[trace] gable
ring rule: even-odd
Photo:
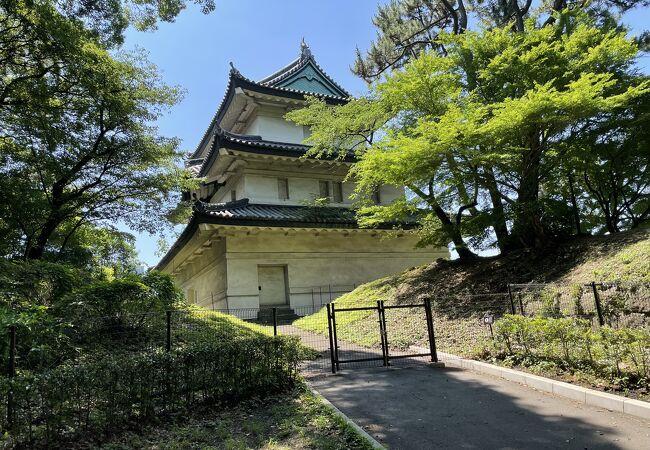
[[[320,94],[343,97],[347,97],[349,95],[339,88],[321,71],[310,61],[295,73],[274,85],[280,87],[287,88]]]

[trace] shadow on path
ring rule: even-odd
[[[422,449],[445,448],[480,449],[550,449],[554,448],[597,449],[650,449],[650,423],[632,416],[578,403],[495,377],[459,369],[435,369],[421,364],[414,367],[347,369],[336,375],[311,379],[310,383],[330,401],[378,440],[393,449]]]

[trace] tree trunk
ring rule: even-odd
[[[569,170],[568,176],[569,188],[571,200],[575,226],[577,235],[582,235],[581,225],[579,211],[575,194],[573,173]]]
[[[604,213],[605,217],[605,222],[608,232],[612,233],[616,233],[620,232],[620,228],[619,230],[617,223],[617,219],[610,213],[609,209]]]
[[[37,260],[42,258],[44,254],[46,246],[50,238],[60,223],[60,220],[58,220],[57,216],[53,211],[50,215],[42,227],[34,245],[28,248],[26,254],[26,259],[33,260]]]
[[[520,175],[520,182],[515,210],[515,220],[513,228],[513,234],[522,246],[529,248],[541,248],[547,246],[549,241],[545,228],[542,223],[540,207],[538,203],[539,197],[539,172],[543,150],[539,132],[535,132],[530,138],[528,149],[523,153]]]
[[[463,183],[464,179],[458,167],[458,164],[455,160],[452,154],[448,153],[445,157],[446,158],[450,173],[452,174],[454,181],[454,185],[457,191],[459,198],[461,204],[468,204],[472,202],[465,186]],[[476,207],[472,207],[468,210],[473,214],[477,213]]]
[[[472,252],[467,246],[462,237],[462,234],[460,230],[460,225],[453,222],[445,211],[439,205],[432,205],[438,219],[442,222],[443,226],[454,245],[455,249],[459,255],[459,259],[463,260],[474,259],[478,256]]]
[[[459,211],[457,219],[453,221],[440,205],[433,194],[433,190],[430,182],[428,195],[419,188],[413,185],[407,186],[430,206],[440,221],[447,236],[453,243],[456,250],[461,260],[476,259],[478,256],[469,249],[463,239],[460,226],[462,218],[462,207]]]
[[[511,249],[510,236],[508,231],[504,209],[493,168],[489,166],[484,167],[485,182],[485,186],[489,193],[492,205],[492,225],[496,236],[499,249],[501,253],[505,253]]]

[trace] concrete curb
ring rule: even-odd
[[[385,449],[385,447],[383,446],[362,428],[348,417],[334,405],[326,398],[310,385],[306,383],[309,390],[334,412],[334,413],[340,417],[358,433],[369,442],[373,449]]]
[[[650,420],[650,403],[614,395],[535,375],[479,361],[466,359],[455,355],[442,352],[438,352],[438,357],[445,362],[447,366],[461,368],[491,375],[531,387],[541,391],[553,394],[586,404],[632,415],[643,419]],[[420,351],[419,347],[412,347],[415,351]]]

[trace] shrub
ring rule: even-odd
[[[647,384],[650,373],[650,331],[645,329],[615,329],[608,327],[593,329],[588,320],[573,318],[524,317],[520,316],[506,315],[495,323],[494,328],[495,337],[493,347],[496,356],[502,359],[514,359],[522,363],[531,362],[535,364],[548,362],[572,372],[588,367],[596,373],[617,381],[625,379],[638,385]]]
[[[9,352],[8,339],[9,327],[15,325],[18,337],[17,350],[19,366],[25,369],[38,369],[50,367],[63,361],[77,357],[83,349],[83,343],[100,339],[99,328],[115,330],[133,329],[132,313],[156,313],[181,306],[183,297],[170,276],[154,271],[143,276],[132,274],[119,279],[94,281],[89,274],[61,265],[43,262],[26,263],[0,262],[0,268],[7,268],[7,273],[0,272],[0,359],[7,361]],[[0,375],[6,372],[7,364],[1,364]]]
[[[64,298],[56,312],[58,316],[69,318],[73,316],[82,317],[86,319],[105,317],[144,312],[155,312],[173,309],[183,303],[183,296],[181,292],[175,285],[173,279],[170,275],[154,271],[143,276],[132,274],[114,280],[96,282],[72,292]]]
[[[64,265],[41,261],[10,261],[0,259],[0,303],[12,304],[19,306],[25,303],[47,306],[53,305],[63,296],[86,283],[90,280],[90,275],[79,269]]]
[[[12,379],[0,378],[0,392],[3,399],[12,388],[15,403],[14,426],[9,435],[9,444],[29,443],[48,446],[55,441],[72,437],[81,432],[104,433],[115,430],[130,420],[147,421],[167,412],[181,410],[202,402],[234,402],[245,398],[277,392],[292,385],[297,375],[297,363],[301,357],[301,346],[296,337],[272,337],[260,335],[188,346],[168,352],[158,350],[138,353],[109,353],[98,355],[36,374],[20,374]],[[5,403],[0,404],[0,422],[3,430],[7,430]]]
[[[549,287],[541,291],[541,302],[542,300],[541,308],[539,314],[544,317],[561,317],[561,298],[562,292],[558,288]]]

